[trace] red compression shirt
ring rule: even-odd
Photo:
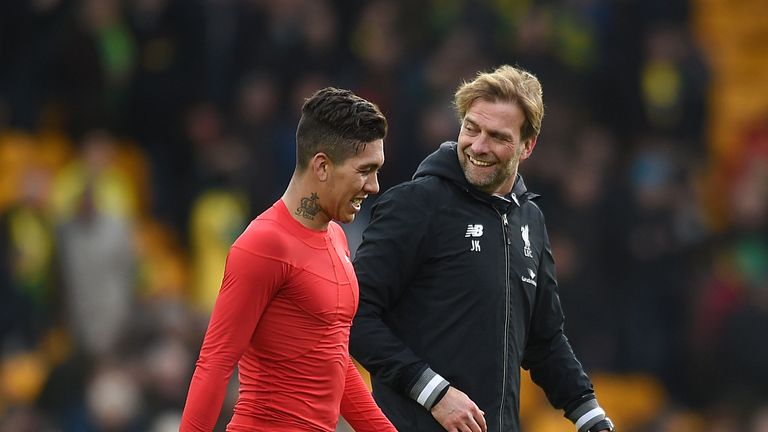
[[[358,305],[358,283],[351,263],[344,231],[333,221],[325,232],[310,230],[292,217],[284,202],[280,200],[251,223],[230,249],[220,292],[215,305],[192,380],[182,418],[180,431],[212,431],[219,415],[229,379],[236,363],[239,367],[239,396],[227,430],[231,432],[250,431],[334,431],[340,412],[358,432],[396,431],[376,405],[349,356],[348,345],[350,326]]]

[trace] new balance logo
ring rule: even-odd
[[[481,237],[483,234],[483,225],[479,224],[470,224],[467,226],[467,230],[465,236],[466,237]]]

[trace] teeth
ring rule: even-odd
[[[466,156],[469,158],[469,159],[474,165],[483,166],[483,167],[492,165],[492,163],[478,160],[469,155]]]

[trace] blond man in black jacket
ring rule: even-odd
[[[388,190],[372,208],[371,223],[366,229],[354,263],[360,285],[361,301],[351,332],[351,354],[371,372],[375,400],[400,432],[460,431],[465,432],[519,432],[520,366],[529,370],[534,381],[543,388],[553,406],[564,410],[579,432],[609,431],[614,428],[595,398],[592,385],[563,333],[564,319],[557,291],[554,264],[543,216],[518,172],[519,163],[531,156],[538,137],[544,112],[540,82],[531,73],[509,66],[503,66],[459,87],[454,98],[461,124],[457,142],[446,143],[422,162],[412,180]]]

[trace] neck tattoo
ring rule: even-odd
[[[295,214],[310,220],[313,220],[314,218],[321,209],[317,203],[318,199],[318,194],[313,192],[309,198],[305,197],[301,198],[300,207],[296,209]]]

